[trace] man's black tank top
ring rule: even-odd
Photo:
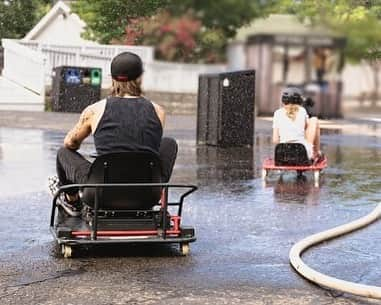
[[[94,135],[94,143],[98,155],[117,152],[134,151],[150,151],[158,154],[163,131],[161,123],[151,102],[143,97],[133,98],[109,97],[106,101],[105,109],[102,117],[99,122]]]

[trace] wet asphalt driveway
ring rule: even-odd
[[[189,257],[181,257],[176,246],[127,246],[90,248],[79,251],[74,259],[62,258],[49,232],[51,196],[47,191],[47,177],[55,172],[55,153],[62,143],[66,126],[35,128],[14,128],[9,124],[0,129],[0,304],[216,304],[377,304],[381,302],[325,290],[311,284],[298,276],[289,265],[288,253],[292,245],[305,236],[352,220],[368,213],[380,200],[381,176],[381,149],[380,124],[362,125],[351,132],[332,130],[323,134],[322,145],[329,160],[329,167],[324,172],[320,188],[315,187],[309,174],[303,179],[297,180],[294,174],[284,175],[283,181],[274,173],[264,187],[260,177],[261,159],[272,154],[269,122],[259,120],[256,130],[256,144],[253,148],[217,149],[213,147],[196,147],[194,118],[170,117],[166,134],[176,137],[181,147],[171,182],[196,184],[200,189],[187,199],[184,212],[184,223],[195,226],[198,240],[192,245]],[[381,221],[361,231],[316,247],[304,254],[304,260],[313,268],[339,278],[371,285],[381,286],[381,236]],[[86,155],[94,150],[90,139],[81,148]],[[355,133],[362,128],[369,132]]]

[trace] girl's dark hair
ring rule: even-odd
[[[283,92],[282,95],[281,99],[282,103],[286,105],[289,104],[295,104],[300,105],[303,103],[303,99],[301,94],[297,92]]]

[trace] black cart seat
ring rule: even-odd
[[[161,166],[159,157],[155,154],[150,152],[122,152],[103,155],[97,157],[91,167],[88,179],[88,184],[100,184],[137,183],[161,183]],[[161,186],[144,187],[137,186],[126,188],[99,188],[98,192],[99,200],[98,209],[115,210],[144,210],[149,209],[156,205],[160,199],[161,193]],[[82,202],[91,207],[94,206],[95,188],[84,188],[81,197]]]
[[[308,156],[306,149],[304,145],[300,143],[280,143],[276,145],[275,150],[274,158],[276,166],[308,166],[312,164]]]

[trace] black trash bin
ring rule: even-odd
[[[100,99],[101,94],[102,72],[100,68],[64,66],[60,66],[53,69],[52,100],[52,110],[59,112],[82,112],[84,108]]]
[[[197,123],[197,144],[204,144],[222,147],[245,146],[252,146],[254,141],[254,127],[255,83],[255,70],[246,70],[242,71],[238,71],[215,74],[204,74],[199,76],[198,100]]]

